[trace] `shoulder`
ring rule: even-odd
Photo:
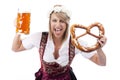
[[[32,33],[29,35],[23,40],[22,39],[23,44],[28,45],[26,46],[34,46],[38,48],[39,48],[40,40],[41,42],[42,33],[45,33],[43,32],[34,32],[36,33]],[[32,47],[30,47],[30,48],[31,48]]]
[[[40,34],[47,36],[48,34],[48,32],[43,32]]]
[[[36,32],[31,34],[27,37],[29,37],[33,39],[41,39],[42,35],[45,34],[45,35],[49,33],[47,32]]]
[[[43,33],[41,32],[34,32],[36,33],[32,33],[28,36],[39,36]]]
[[[41,40],[42,32],[34,32],[36,33],[32,33],[27,36],[23,41],[33,42],[37,42]]]

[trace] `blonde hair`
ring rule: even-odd
[[[49,34],[51,35],[49,37],[50,37],[50,40],[52,38],[52,32],[51,32],[51,23],[50,24],[51,16],[54,12],[58,18],[59,17],[63,21],[66,23],[66,30],[63,36],[63,41],[66,40],[67,37],[68,37],[68,33],[69,31],[68,30],[69,30],[69,21],[70,21],[70,16],[65,12],[65,9],[63,9],[62,5],[56,5],[53,7],[56,8],[57,7],[57,9],[59,9],[59,10],[54,9],[51,12],[49,16]],[[60,9],[59,8],[60,8]]]

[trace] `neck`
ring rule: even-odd
[[[55,45],[56,44],[60,44],[64,41],[63,40],[62,38],[55,38],[53,40]]]

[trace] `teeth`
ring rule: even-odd
[[[60,31],[62,29],[55,29],[55,31]]]

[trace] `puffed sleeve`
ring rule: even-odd
[[[34,47],[40,48],[39,47],[39,46],[41,38],[42,33],[40,32],[36,32],[38,33],[34,33],[28,36],[24,39],[23,38],[22,43],[25,49],[30,49]]]
[[[76,48],[75,49],[75,53],[78,54],[80,53],[82,56],[88,59],[89,59],[98,52],[95,51],[89,52],[90,53],[84,52]],[[85,41],[80,41],[81,45],[86,46],[87,46],[87,43],[83,42]]]

